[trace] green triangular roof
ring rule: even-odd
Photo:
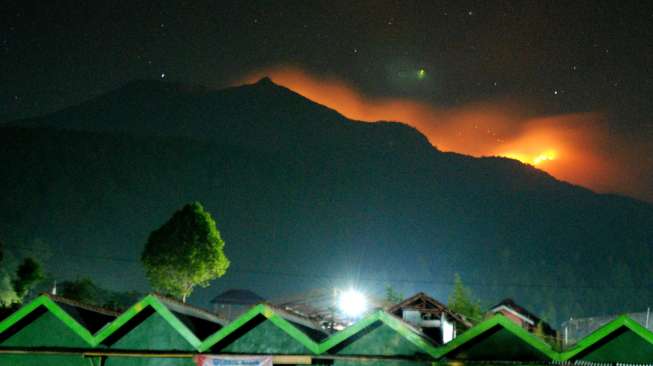
[[[150,294],[135,304],[96,334],[93,340],[95,346],[99,345],[114,333],[118,331],[132,319],[149,307],[160,316],[177,332],[195,349],[198,351],[201,341],[181,320],[177,318],[157,296]]]
[[[317,354],[319,351],[319,344],[303,331],[289,321],[283,312],[266,304],[259,304],[249,310],[235,320],[203,341],[199,347],[200,352],[204,352],[211,349],[215,345],[231,336],[241,336],[237,332],[246,328],[251,321],[258,317],[263,317],[276,328],[293,339],[311,352]]]
[[[482,361],[554,361],[559,359],[559,354],[553,350],[551,346],[536,336],[528,332],[501,314],[498,314],[473,327],[440,348],[439,357],[449,359],[458,359]]]
[[[382,310],[380,310],[370,314],[347,328],[333,335],[320,344],[320,354],[331,351],[349,339],[355,337],[363,332],[370,327],[379,322],[388,327],[400,335],[423,353],[434,357],[438,354],[437,349],[427,338],[411,326],[403,321],[388,313]]]
[[[60,320],[63,324],[84,341],[84,343],[91,347],[95,347],[94,336],[88,330],[58,304],[46,294],[43,294],[38,297],[9,316],[0,322],[0,335],[33,313],[43,308],[53,316]]]
[[[136,317],[144,318],[156,313],[159,324],[167,323],[180,336],[179,345],[187,341],[189,351],[206,352],[221,341],[225,344],[235,344],[234,340],[249,336],[271,334],[273,338],[261,348],[281,349],[290,344],[288,353],[297,350],[316,355],[327,353],[354,355],[404,356],[424,353],[435,360],[488,361],[584,361],[604,363],[650,363],[653,358],[653,333],[625,315],[603,326],[580,341],[572,348],[562,353],[555,352],[550,345],[501,315],[497,315],[473,327],[445,345],[438,347],[417,330],[400,319],[382,310],[372,313],[344,330],[322,339],[323,332],[305,320],[266,304],[257,305],[235,320],[202,341],[192,330],[196,318],[221,325],[211,314],[199,314],[200,310],[182,308],[183,304],[172,303],[154,295],[148,295],[115,319],[115,314],[103,314],[104,318],[92,315],[103,311],[72,302],[68,303],[54,296],[41,295],[0,322],[0,339],[11,340],[18,334],[28,338],[27,333],[19,333],[35,319],[50,325],[61,323],[68,335],[64,343],[72,340],[75,348],[90,348],[103,347],[108,337],[123,339],[132,330],[126,324]],[[250,339],[233,348],[233,353],[246,353]],[[381,343],[387,340],[390,352],[372,347],[376,338]],[[193,317],[192,322],[186,319],[186,325],[182,316]],[[100,329],[94,334],[87,329]],[[206,334],[210,327],[202,329]]]
[[[650,363],[653,359],[653,333],[632,319],[627,316],[623,315],[604,325],[581,340],[572,348],[565,352],[561,356],[561,360],[565,361],[570,360],[579,360],[599,362],[642,363]]]

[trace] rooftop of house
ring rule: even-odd
[[[521,317],[528,322],[531,326],[536,327],[539,323],[544,329],[545,333],[555,332],[551,325],[546,322],[539,317],[534,314],[523,307],[519,305],[512,299],[506,298],[497,304],[491,307],[489,312],[495,313],[501,311],[502,309],[506,309],[510,310],[517,315]]]
[[[423,313],[432,314],[438,316],[445,314],[451,319],[468,328],[469,328],[473,325],[462,315],[453,311],[443,304],[422,292],[419,293],[407,298],[402,301],[387,308],[386,311],[395,315],[399,315],[400,311],[409,309],[413,310],[417,310]]]

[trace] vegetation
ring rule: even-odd
[[[124,292],[108,290],[97,285],[89,278],[82,278],[74,281],[65,281],[60,284],[59,289],[59,294],[63,297],[83,303],[102,307],[115,310],[123,310],[140,300],[141,294],[133,291]]]
[[[200,203],[196,202],[186,205],[175,213],[171,219],[158,229],[152,232],[149,237],[142,255],[142,259],[146,273],[152,287],[167,294],[179,297],[185,302],[187,297],[192,293],[194,287],[198,285],[206,287],[211,280],[221,277],[226,271],[230,263],[223,251],[224,243],[213,219]]]
[[[17,296],[21,301],[29,294],[33,287],[40,283],[45,277],[41,264],[31,257],[26,257],[18,267],[16,273],[16,277],[13,281],[13,287]]]
[[[474,297],[470,289],[465,287],[459,274],[456,273],[454,277],[454,288],[448,299],[448,306],[451,310],[463,315],[474,324],[480,322],[483,318],[483,313],[480,305],[480,301]]]
[[[6,266],[3,262],[4,254],[4,245],[0,240],[0,307],[5,308],[17,303],[20,301],[14,290],[9,273],[6,272]],[[4,315],[4,312],[1,313]]]
[[[403,294],[396,291],[391,285],[387,284],[385,287],[385,300],[387,304],[391,305],[396,304],[400,302],[404,299],[404,295]]]
[[[92,305],[100,305],[100,288],[89,278],[83,278],[73,281],[65,281],[61,283],[58,289],[58,295],[73,300]]]
[[[2,272],[0,275],[0,307],[8,307],[20,302],[20,300],[15,291],[11,282],[10,276],[6,273]]]

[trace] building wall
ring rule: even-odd
[[[127,333],[120,338],[114,341],[110,346],[111,349],[118,350],[149,350],[172,351],[195,351],[194,347],[184,338],[162,317],[158,313],[154,312]]]
[[[211,352],[239,353],[252,354],[311,354],[313,353],[300,343],[268,320],[256,319],[246,333],[238,334],[234,337],[218,344]]]
[[[12,327],[0,337],[0,346],[7,347],[59,347],[82,348],[88,348],[89,346],[84,340],[50,312],[46,312],[34,314],[37,317],[29,316],[22,321]]]
[[[105,366],[196,366],[196,365],[192,358],[149,358],[115,357],[116,358],[108,357],[105,362]],[[88,363],[84,366],[90,366]]]
[[[523,328],[529,328],[530,326],[529,324],[524,322],[523,319],[520,318],[511,312],[505,310],[501,310],[498,312],[502,314],[505,316],[509,319]]]
[[[69,356],[47,355],[0,355],[0,366],[90,366],[89,360],[79,356]],[[96,365],[98,364],[96,360]]]
[[[422,353],[423,351],[394,330],[381,322],[378,322],[371,325],[355,336],[343,342],[340,346],[336,346],[335,353],[338,355],[371,355],[394,356],[412,356]]]

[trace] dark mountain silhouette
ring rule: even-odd
[[[0,127],[0,232],[6,242],[25,248],[37,238],[50,244],[53,254],[47,267],[58,276],[90,275],[109,287],[120,289],[145,285],[138,260],[148,233],[162,224],[177,207],[197,199],[213,214],[227,244],[225,249],[234,266],[216,286],[199,292],[194,301],[206,303],[224,288],[249,288],[271,300],[287,293],[320,286],[346,286],[358,281],[366,288],[381,288],[387,283],[405,293],[421,290],[446,300],[455,271],[489,304],[510,296],[552,321],[570,316],[641,309],[653,299],[650,265],[653,261],[653,205],[625,197],[595,194],[589,190],[560,181],[530,166],[505,158],[475,158],[436,150],[417,130],[397,122],[365,123],[352,121],[264,78],[255,84],[214,91],[203,88],[151,81],[136,81],[103,96],[47,116],[8,123]]]
[[[311,101],[265,78],[254,84],[210,92],[204,88],[150,81],[135,81],[118,90],[101,97],[43,118],[21,121],[21,126],[44,126],[87,131],[118,131],[144,136],[185,137],[212,141],[216,143],[251,148],[264,151],[297,150],[335,148],[350,145],[405,144],[402,149],[431,149],[427,139],[417,131],[405,125],[396,123],[385,123],[373,127],[368,124],[352,122],[334,111]]]

